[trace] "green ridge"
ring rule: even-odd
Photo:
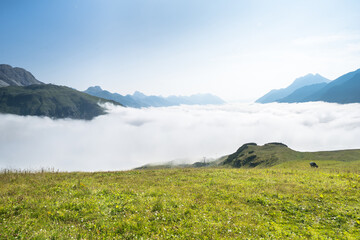
[[[0,88],[0,113],[7,113],[20,115],[45,116],[57,119],[58,118],[67,118],[91,120],[95,117],[106,113],[104,108],[99,105],[99,103],[111,103],[115,105],[122,105],[115,102],[92,96],[68,87],[49,84],[45,85],[31,85],[23,87],[19,86],[12,86]]]
[[[241,146],[236,152],[212,161],[202,162],[197,162],[193,164],[177,164],[170,162],[159,164],[149,164],[142,166],[136,169],[154,169],[177,168],[188,168],[211,167],[220,167],[247,168],[267,168],[274,167],[279,168],[283,167],[302,168],[309,168],[309,163],[313,161],[317,163],[323,168],[331,168],[340,165],[349,169],[356,167],[360,167],[360,149],[348,150],[327,151],[309,152],[301,152],[293,150],[283,143],[278,143],[274,142],[260,146],[255,143],[248,143]]]
[[[218,165],[222,165],[239,168],[266,167],[270,167],[282,165],[292,165],[296,166],[300,164],[305,164],[307,168],[310,161],[315,161],[319,162],[321,168],[321,163],[326,163],[327,166],[332,161],[334,165],[337,162],[345,162],[348,164],[355,164],[355,162],[360,163],[360,150],[321,151],[315,152],[301,152],[293,150],[281,143],[270,143],[260,146],[254,143],[248,143],[240,147],[236,152],[225,157]]]

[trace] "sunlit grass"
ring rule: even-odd
[[[280,165],[276,168],[260,169],[235,169],[225,168],[145,170],[118,172],[76,173],[47,172],[29,173],[4,172],[0,174],[0,239],[7,239],[113,239],[157,239],[217,239],[240,238],[268,239],[275,238],[282,239],[291,238],[295,239],[308,238],[360,239],[360,171],[356,168],[333,166],[331,162],[322,169],[311,169],[306,161],[295,167]]]

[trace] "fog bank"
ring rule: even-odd
[[[360,148],[360,104],[353,104],[343,105],[320,103],[282,104],[275,103],[269,104],[231,104],[215,106],[183,106],[163,108],[134,109],[130,108],[112,107],[107,115],[101,116],[91,121],[68,120],[52,120],[48,118],[32,117],[25,117],[0,114],[0,168],[30,169],[51,168],[68,171],[126,170],[148,163],[168,161],[176,159],[188,159],[193,161],[208,157],[217,157],[234,152],[244,143],[251,142],[262,144],[269,142],[283,142],[293,149],[301,151],[312,151]]]

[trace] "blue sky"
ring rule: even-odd
[[[83,91],[89,86],[98,85],[113,92],[125,94],[138,90],[148,94],[164,95],[179,94],[185,95],[202,92],[210,92],[228,100],[253,101],[271,89],[287,86],[296,78],[311,73],[318,73],[330,79],[334,79],[344,73],[360,68],[360,1],[341,0],[311,1],[262,1],[258,0],[238,1],[173,1],[151,0],[146,1],[86,0],[31,0],[1,0],[0,5],[0,62],[27,69],[43,82],[70,86]]]

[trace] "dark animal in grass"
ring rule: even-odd
[[[310,166],[313,167],[318,168],[318,165],[314,162],[310,162]]]

